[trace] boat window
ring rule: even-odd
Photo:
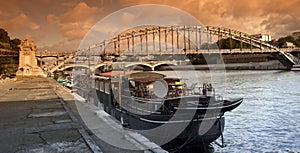
[[[110,83],[109,82],[105,82],[105,93],[109,94],[110,92]]]
[[[94,87],[97,91],[98,89],[98,80],[96,78],[94,81]]]
[[[135,82],[134,81],[130,81],[130,83],[134,88],[135,86]]]
[[[99,84],[100,88],[100,91],[104,92],[104,83],[102,79]]]
[[[100,90],[100,80],[97,79],[96,82],[96,89],[99,90]]]

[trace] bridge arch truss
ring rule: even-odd
[[[262,41],[244,32],[222,27],[206,26],[187,26],[147,26],[139,27],[125,31],[112,38],[93,45],[77,53],[77,55],[84,55],[88,54],[93,56],[98,55],[102,57],[109,56],[115,56],[119,57],[124,55],[127,56],[146,56],[167,54],[171,55],[182,54],[195,54],[220,53],[218,54],[226,53],[231,53],[231,47],[229,52],[226,50],[221,50],[212,38],[217,37],[219,41],[224,38],[228,38],[240,41],[241,45],[244,43],[251,45],[250,51],[259,49],[261,53],[268,53],[272,52],[280,54],[282,56],[292,64],[297,63],[295,58],[290,54],[279,49],[277,47]],[[249,53],[248,49],[244,51],[242,47],[238,53]]]
[[[260,40],[246,33],[231,29],[222,27],[205,26],[148,26],[142,27],[125,31],[114,37],[91,46],[84,51],[91,50],[94,48],[100,48],[95,51],[101,52],[97,54],[108,55],[118,55],[127,54],[136,55],[140,54],[144,55],[155,54],[173,54],[177,51],[201,53],[201,50],[208,49],[218,49],[218,46],[212,46],[208,44],[214,44],[213,36],[217,36],[219,41],[219,38],[229,38],[240,41],[241,43],[245,43],[257,48],[262,49],[269,49],[278,50],[278,48],[266,42]]]

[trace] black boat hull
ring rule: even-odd
[[[203,97],[195,95],[190,97],[180,97],[176,99],[168,99],[163,102],[159,109],[153,109],[157,112],[150,111],[153,113],[140,114],[135,111],[130,111],[133,109],[128,106],[134,106],[142,101],[137,101],[135,97],[129,96],[122,96],[121,105],[120,103],[113,94],[115,92],[107,92],[96,90],[99,101],[103,104],[103,110],[118,120],[123,126],[136,131],[147,137],[151,141],[166,148],[172,148],[173,146],[184,145],[189,143],[198,144],[208,144],[214,141],[220,137],[224,128],[225,123],[224,112],[233,110],[241,104],[243,99],[237,99],[229,101],[225,100],[217,100],[212,97]],[[190,116],[183,120],[179,120],[172,122],[171,118],[179,109],[183,116],[191,111],[194,116]],[[193,101],[194,102],[199,101],[199,105],[195,107],[195,104],[181,105],[181,104]],[[162,111],[162,105],[166,109],[171,110],[171,115]],[[156,133],[150,132],[151,130],[163,127],[162,130]],[[182,127],[181,130],[168,130],[174,127]],[[165,140],[169,138],[169,141],[163,142],[160,140]],[[176,103],[181,103],[180,106],[176,106]],[[161,131],[166,130],[165,133]]]
[[[214,141],[220,137],[224,128],[225,122],[225,118],[223,117],[216,118],[199,121],[200,120],[192,120],[185,123],[181,122],[168,122],[158,121],[146,119],[127,112],[123,111],[119,109],[113,109],[107,113],[109,113],[118,120],[125,126],[130,129],[132,129],[142,134],[150,140],[155,143],[167,148],[169,147],[187,144],[188,143],[193,143],[206,144],[210,143]],[[168,139],[171,141],[164,142],[160,141]],[[157,130],[155,129],[161,127],[161,129]],[[210,125],[209,129],[206,125]],[[200,131],[204,131],[204,133],[198,132]],[[175,129],[173,127],[180,127]],[[178,129],[181,127],[183,129]]]

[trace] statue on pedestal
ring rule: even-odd
[[[38,67],[37,63],[36,54],[37,48],[33,41],[28,39],[24,39],[26,40],[21,41],[21,43],[19,46],[20,49],[19,54],[19,67],[17,72],[16,75],[21,76],[46,76],[45,74],[40,67]]]

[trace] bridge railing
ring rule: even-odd
[[[289,53],[294,51],[291,49],[282,50],[273,45],[263,41],[249,34],[237,30],[221,27],[205,26],[146,26],[125,31],[110,39],[104,40],[78,52],[76,56],[80,56],[81,52],[84,56],[91,53],[95,50],[99,51],[99,55],[103,57],[113,56],[130,55],[134,56],[137,55],[152,55],[167,54],[171,55],[176,54],[201,54],[219,53],[223,54],[240,53],[272,53],[276,52],[279,53],[292,63],[296,59]],[[214,49],[209,47],[215,44],[212,40],[212,35],[217,36],[220,40],[224,38],[231,38],[240,41],[241,44],[239,49]],[[251,45],[251,49],[243,48],[243,43]],[[208,49],[203,49],[202,46],[207,44]],[[153,45],[150,47],[147,45]]]
[[[37,51],[36,54],[36,56],[42,57],[43,56],[54,56],[52,57],[61,56],[70,56],[75,54],[75,52],[59,52],[45,51]]]
[[[300,48],[278,48],[281,50],[285,52],[300,52]]]
[[[163,51],[151,51],[151,54],[148,53],[144,51],[140,51],[130,52],[124,50],[120,51],[124,54],[121,55],[132,55],[130,56],[137,55],[158,55],[162,54],[166,55],[179,54],[219,54],[217,53],[223,54],[242,53],[271,53],[278,52],[277,50],[271,49],[263,49],[256,48],[252,49],[214,49],[208,49],[210,50],[204,49],[198,49],[182,50],[178,50],[173,52],[167,51],[161,50]],[[113,53],[113,51],[106,51],[109,52]],[[292,52],[292,50],[287,51],[290,52]],[[101,55],[100,53],[99,56]]]

